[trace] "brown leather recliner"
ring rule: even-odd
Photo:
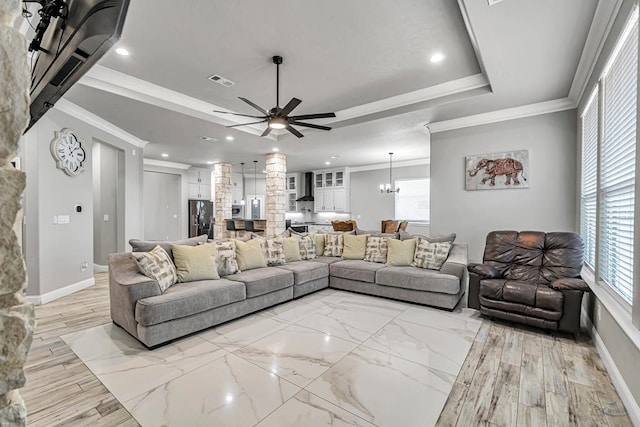
[[[577,333],[580,327],[581,300],[584,292],[589,290],[588,286],[580,277],[583,261],[583,242],[578,234],[566,232],[537,232],[495,231],[488,234],[482,264],[469,264],[467,268],[469,272],[469,287],[468,306],[479,310],[484,315],[523,323],[548,329]]]

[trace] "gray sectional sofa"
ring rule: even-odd
[[[449,256],[440,271],[426,270],[414,267],[389,267],[383,264],[357,260],[345,260],[335,257],[319,257],[312,260],[298,261],[276,266],[252,269],[214,280],[206,280],[182,283],[177,283],[162,293],[157,282],[140,273],[136,263],[130,253],[111,254],[108,259],[109,269],[109,285],[112,321],[148,347],[154,347],[184,336],[305,295],[329,287],[438,307],[452,310],[456,306],[465,292],[467,280],[467,245],[454,243]]]

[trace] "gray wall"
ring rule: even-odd
[[[469,261],[481,261],[486,236],[489,231],[500,229],[558,231],[575,231],[577,226],[575,221],[576,173],[576,110],[561,112],[438,133],[431,135],[431,230],[433,234],[457,233],[457,240],[469,244]],[[516,150],[529,149],[530,166],[529,189],[518,189],[465,191],[465,156]]]
[[[93,142],[96,138],[124,151],[124,178],[127,184],[125,188],[124,239],[143,236],[142,207],[142,150],[57,110],[51,109],[23,138],[23,163],[27,176],[27,186],[25,194],[25,248],[28,279],[27,296],[41,295],[93,278],[93,222],[92,151]],[[55,162],[50,153],[50,143],[54,136],[54,132],[63,128],[71,129],[83,140],[87,156],[84,173],[76,177],[70,177],[55,167]],[[52,219],[54,215],[70,215],[70,225],[53,225]],[[83,213],[77,214],[73,210],[75,204],[83,205]],[[83,272],[80,265],[85,261],[89,267]]]
[[[356,220],[359,228],[366,230],[379,230],[383,219],[393,219],[395,215],[395,198],[393,194],[381,194],[379,190],[379,184],[386,184],[389,180],[389,171],[387,168],[355,172],[350,173],[350,207],[352,219]],[[419,166],[393,168],[393,179],[420,178],[428,178],[430,174],[430,165],[421,165]]]

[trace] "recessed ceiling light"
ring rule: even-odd
[[[162,153],[161,156],[165,158],[168,158],[169,156],[170,155],[166,153]]]
[[[262,173],[267,173],[267,171],[265,170],[263,170]]]
[[[328,161],[327,162],[326,160],[325,165],[329,165],[332,163]]]
[[[115,51],[116,53],[122,56],[127,56],[130,54],[128,50],[126,48],[122,47],[117,47]]]
[[[444,60],[444,58],[445,58],[443,54],[438,52],[438,53],[433,54],[430,59],[432,63],[438,63]]]
[[[210,165],[215,163],[212,161],[207,161],[206,163]]]
[[[234,139],[234,137],[232,136],[226,136],[225,140],[226,139],[228,141],[233,141]]]
[[[335,156],[331,156],[331,159],[335,159],[338,157],[334,155]]]
[[[201,136],[200,139],[206,141],[217,141],[217,139],[207,136]]]
[[[273,148],[272,149],[273,152],[278,152],[279,150],[279,148],[275,147]]]

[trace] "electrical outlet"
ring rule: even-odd
[[[84,272],[87,270],[88,266],[88,262],[82,262],[81,265],[81,271]]]
[[[601,308],[599,304],[596,304],[595,311],[596,317],[598,322],[602,321],[601,320]]]

